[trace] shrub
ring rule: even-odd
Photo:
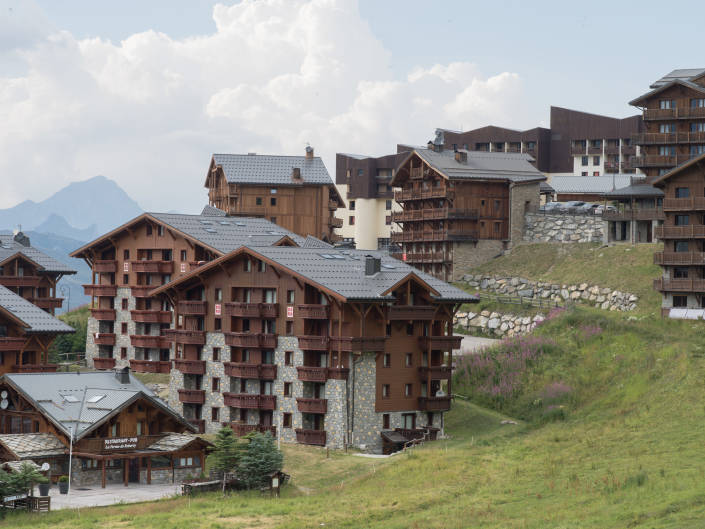
[[[58,482],[64,483],[62,482],[67,482],[69,481],[68,476],[64,475],[63,475],[59,477]]]

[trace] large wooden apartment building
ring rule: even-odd
[[[391,219],[401,227],[401,231],[391,234],[391,241],[402,246],[401,259],[445,281],[459,278],[467,267],[484,262],[500,254],[523,237],[525,213],[539,207],[539,185],[547,178],[531,165],[529,156],[521,153],[445,150],[440,142],[429,142],[429,149],[417,148],[408,153],[396,169],[391,185],[402,189],[395,192],[395,199],[402,205],[402,211],[393,213]]]
[[[345,205],[336,188],[321,158],[314,156],[313,148],[307,146],[305,156],[281,156],[249,154],[213,154],[204,185],[208,190],[210,204],[232,216],[262,217],[290,231],[303,236],[311,235],[326,241],[338,240],[333,230],[342,226],[342,219],[334,217],[336,209]]]

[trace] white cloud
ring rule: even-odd
[[[42,34],[36,26],[14,26],[13,31],[13,56],[24,64],[24,74],[0,76],[0,170],[3,185],[0,207],[8,207],[26,198],[41,199],[70,182],[102,173],[118,181],[145,209],[197,211],[207,199],[202,180],[212,152],[302,153],[305,142],[310,142],[323,157],[333,177],[335,151],[380,154],[394,151],[396,143],[423,143],[432,136],[435,126],[472,128],[490,123],[513,125],[527,116],[519,76],[505,72],[486,78],[469,61],[415,68],[405,79],[394,79],[390,72],[390,54],[360,17],[356,2],[340,0],[247,0],[235,6],[218,5],[212,10],[217,30],[212,35],[178,40],[154,31],[135,34],[117,44],[96,38],[79,40],[66,32],[51,31]]]

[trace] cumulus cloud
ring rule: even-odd
[[[467,128],[489,124],[510,125],[525,121],[527,114],[520,77],[503,71],[484,77],[470,61],[414,68],[404,79],[391,75],[390,54],[360,16],[356,2],[341,0],[246,0],[234,6],[216,5],[212,12],[216,30],[210,35],[177,40],[156,31],[138,33],[116,44],[99,38],[77,39],[69,33],[23,23],[12,27],[13,40],[4,50],[23,63],[22,75],[0,74],[0,173],[3,181],[0,207],[8,207],[26,198],[41,199],[68,183],[102,173],[116,180],[146,209],[197,211],[206,200],[203,178],[212,152],[302,153],[306,142],[313,144],[333,175],[335,152],[392,153],[397,143],[423,143],[433,135],[434,127]]]

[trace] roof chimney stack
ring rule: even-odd
[[[302,181],[301,170],[301,169],[297,167],[293,167],[292,169],[292,173],[291,177],[293,182],[299,183]]]
[[[30,241],[29,237],[25,235],[22,231],[16,231],[13,237],[14,241],[26,247],[30,247]]]
[[[467,162],[467,152],[465,151],[456,151],[455,154],[455,160],[459,163],[466,164]]]
[[[367,255],[365,259],[365,276],[371,276],[381,271],[381,259],[370,255]]]
[[[307,145],[305,151],[305,155],[306,159],[313,159],[314,157],[314,148],[309,145]]]
[[[115,372],[115,375],[118,381],[122,384],[130,384],[130,368],[127,366],[123,367],[125,368],[119,369]]]

